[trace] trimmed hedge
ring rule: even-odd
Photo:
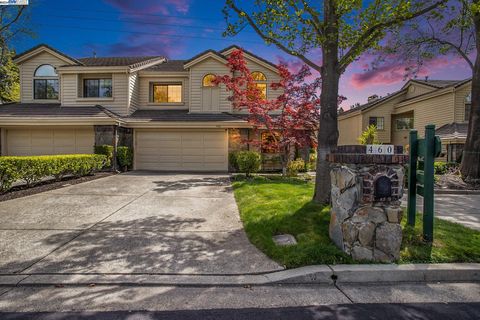
[[[0,191],[4,192],[10,189],[15,181],[20,180],[24,180],[28,187],[37,183],[46,177],[52,176],[58,180],[67,175],[80,176],[88,175],[103,168],[107,160],[106,155],[88,154],[78,154],[73,155],[32,156],[4,156],[0,157]]]
[[[120,167],[120,168],[124,169],[131,168],[131,167],[133,163],[133,154],[132,149],[126,146],[121,146],[117,147],[117,160]]]

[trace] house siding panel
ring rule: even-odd
[[[20,75],[21,83],[20,81],[21,99],[22,103],[42,102],[42,100],[34,100],[33,91],[33,83],[34,73],[37,68],[41,65],[45,64],[49,64],[55,67],[61,66],[66,64],[66,62],[47,52],[43,52],[36,55],[30,59],[24,62],[19,66]],[[52,103],[52,100],[44,100],[44,102]]]
[[[140,79],[138,75],[138,73],[133,73],[129,75],[129,114],[133,113],[136,109],[137,110],[140,104]]]
[[[338,122],[339,130],[339,136],[338,145],[353,145],[358,144],[358,138],[362,132],[362,116],[359,112],[357,115],[347,117],[342,120]]]
[[[469,83],[458,88],[455,92],[455,103],[454,101],[455,107],[455,122],[467,122],[469,121],[465,121],[465,97],[469,94],[471,93],[471,84]]]
[[[362,123],[362,131],[368,127],[370,117],[384,117],[384,130],[378,130],[378,138],[381,143],[391,143],[392,138],[391,137],[392,126],[391,115],[394,109],[395,105],[404,99],[404,95],[400,95],[399,97],[394,98],[382,103],[379,105],[368,110],[363,112]]]
[[[191,83],[190,84],[190,112],[194,113],[207,112],[209,110],[203,110],[202,105],[203,100],[202,93],[202,81],[204,76],[209,73],[212,73],[216,75],[224,75],[229,74],[229,70],[226,65],[212,58],[209,58],[191,67],[190,78]],[[227,99],[231,94],[226,90],[224,84],[220,85],[219,110],[221,112],[232,112],[231,102]]]
[[[113,101],[105,101],[93,99],[83,99],[79,98],[79,76],[76,74],[66,74],[62,75],[62,84],[63,88],[62,93],[62,105],[69,106],[89,106],[97,104],[101,105],[110,110],[120,115],[128,115],[129,78],[129,76],[125,73],[112,73]]]

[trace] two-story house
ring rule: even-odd
[[[424,136],[424,129],[427,124],[436,124],[436,133],[442,139],[442,159],[449,161],[456,161],[460,159],[466,138],[469,114],[471,107],[471,80],[418,80],[414,79],[407,82],[399,91],[381,98],[376,96],[370,97],[368,103],[354,107],[349,110],[339,113],[339,145],[358,144],[358,138],[367,127],[372,124],[376,125],[380,142],[384,144],[408,145],[408,136],[411,129],[417,129],[420,136]]]
[[[78,59],[69,56],[49,46],[42,44],[16,56],[14,60],[20,68],[21,102],[0,106],[1,155],[31,155],[92,153],[94,145],[127,145],[134,149],[134,168],[139,170],[186,171],[228,171],[228,151],[245,147],[239,142],[251,134],[250,126],[232,106],[228,98],[230,94],[223,85],[216,86],[213,82],[214,76],[228,74],[227,58],[237,47],[233,46],[220,51],[209,50],[201,53],[188,60],[170,60],[160,56],[132,57],[94,57]],[[269,99],[279,94],[268,85],[279,80],[278,70],[274,64],[244,50],[244,55],[258,85]]]

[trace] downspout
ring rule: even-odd
[[[118,122],[115,126],[114,124],[113,144],[114,149],[113,152],[113,157],[112,162],[113,160],[113,165],[112,167],[114,171],[117,171],[117,155],[118,137]]]

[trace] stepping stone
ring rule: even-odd
[[[290,234],[283,234],[281,235],[276,235],[272,237],[273,240],[277,246],[286,246],[298,244],[294,236]]]

